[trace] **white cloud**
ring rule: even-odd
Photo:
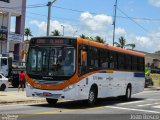
[[[150,38],[143,36],[138,36],[136,37],[137,43],[141,44],[141,46],[147,46],[145,45],[150,46],[151,46]]]
[[[160,0],[149,0],[149,3],[152,5],[156,7],[160,7]]]
[[[65,36],[73,36],[76,30],[77,31],[75,36],[80,36],[78,35],[85,34],[86,36],[90,36],[94,37],[97,36],[97,35],[102,37],[106,42],[107,44],[112,45],[113,30],[112,21],[112,17],[105,15],[92,15],[92,14],[88,12],[85,12],[80,15],[80,25],[82,26],[77,26],[77,27],[71,23],[61,22],[56,20],[52,21],[51,19],[51,31],[55,30],[56,29],[60,31],[62,35],[62,26],[60,25],[64,25],[65,26],[64,31],[65,29]],[[132,44],[132,43],[136,44],[136,50],[151,52],[156,52],[154,51],[160,50],[160,28],[154,31],[153,31],[149,34],[141,36],[139,35],[135,35],[128,32],[128,31],[121,27],[117,27],[116,30],[116,36],[115,41],[118,41],[118,39],[120,36],[124,36],[126,39],[126,44]],[[35,35],[33,36],[39,36],[46,35],[47,22],[37,20],[33,20],[28,23],[31,25],[36,27],[36,33],[32,33]]]
[[[117,35],[123,35],[127,34],[126,30],[122,28],[119,27],[115,29],[116,36]]]
[[[62,35],[63,33],[62,34],[63,30],[63,29],[61,25],[63,25],[64,26],[65,36],[72,36],[73,34],[76,30],[76,28],[75,28],[71,25],[66,23],[62,23],[58,21],[54,20],[53,22],[51,19],[50,26],[50,33],[55,30],[61,31],[60,32]],[[41,35],[45,35],[46,33],[47,27],[47,23],[43,21],[33,20],[29,22],[31,23],[29,24],[36,25],[34,26],[38,27],[39,32],[38,36]]]
[[[80,19],[80,20],[84,26],[89,27],[87,28],[93,31],[101,30],[105,30],[108,26],[109,25],[113,24],[112,23],[112,18],[113,17],[102,14],[96,15],[95,16],[88,12],[85,12],[81,14]]]

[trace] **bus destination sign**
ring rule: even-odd
[[[43,44],[56,45],[69,44],[69,40],[59,39],[36,39],[36,44]]]

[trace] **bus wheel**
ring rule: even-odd
[[[131,86],[128,86],[126,90],[125,100],[128,101],[131,99]]]
[[[47,104],[54,105],[57,103],[58,99],[56,99],[46,98],[46,101],[49,103]]]
[[[4,85],[3,83],[0,88],[0,91],[5,91],[6,87],[5,83]]]
[[[95,88],[93,87],[92,87],[89,92],[88,103],[89,106],[93,106],[95,104],[97,97],[97,92]]]

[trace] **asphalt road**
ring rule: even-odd
[[[0,115],[1,115],[0,119],[4,120],[4,118],[13,118],[16,120],[37,120],[35,119],[42,120],[51,120],[49,119],[56,120],[104,120],[108,119],[113,120],[123,120],[134,119],[137,117],[145,119],[143,120],[148,120],[148,117],[150,117],[150,120],[153,118],[156,119],[160,119],[160,91],[145,91],[143,92],[133,96],[132,100],[128,102],[121,101],[117,98],[113,98],[101,99],[96,105],[92,107],[87,107],[89,106],[85,105],[83,101],[70,101],[60,102],[55,106],[50,106],[46,103],[36,104],[26,104],[8,105],[0,106]]]

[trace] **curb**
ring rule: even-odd
[[[159,91],[160,89],[160,87],[147,87],[149,88],[145,88],[144,91],[148,91],[152,90],[153,91]]]
[[[26,100],[12,101],[0,101],[0,105],[4,105],[13,104],[24,104],[37,103],[41,103],[46,102],[45,98],[44,100]]]

